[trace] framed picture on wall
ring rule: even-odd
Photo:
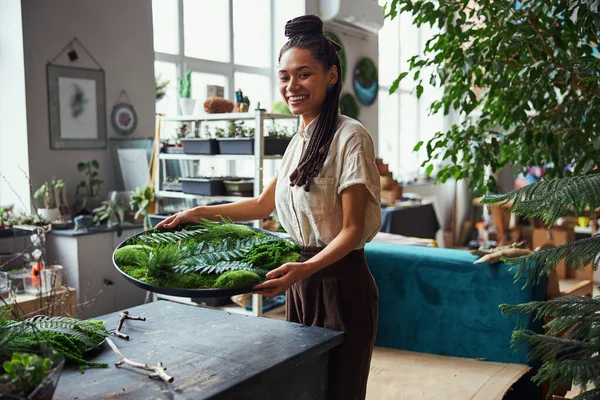
[[[104,71],[99,69],[87,69],[48,64],[47,69],[48,99],[50,139],[51,149],[96,148],[107,148],[106,120],[105,81]]]

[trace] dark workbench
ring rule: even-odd
[[[310,327],[278,320],[236,314],[164,301],[157,301],[128,309],[131,315],[147,317],[146,321],[126,320],[122,332],[131,336],[129,341],[111,338],[126,358],[156,366],[160,360],[175,379],[171,384],[148,378],[148,372],[124,365],[117,369],[113,364],[118,358],[106,343],[89,361],[109,362],[109,369],[86,369],[82,375],[76,366],[67,367],[61,376],[54,399],[98,399],[102,398],[143,399],[326,399],[328,354],[331,349],[342,343],[343,333],[315,327]],[[108,329],[116,327],[119,317],[119,312],[96,318],[105,321]]]

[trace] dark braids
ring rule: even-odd
[[[314,130],[310,138],[307,148],[298,165],[289,177],[291,186],[304,186],[304,191],[310,191],[310,184],[313,178],[318,175],[323,165],[328,153],[330,145],[337,127],[339,100],[342,86],[340,61],[336,52],[342,49],[340,45],[326,38],[323,34],[323,22],[315,15],[306,15],[295,18],[287,22],[285,28],[285,34],[289,41],[281,48],[279,59],[288,50],[292,48],[300,48],[309,50],[314,58],[322,63],[327,71],[334,65],[337,67],[338,75],[337,81],[332,87],[328,87],[323,105]]]

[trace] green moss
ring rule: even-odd
[[[115,262],[119,265],[140,265],[144,266],[148,261],[149,254],[152,250],[152,247],[145,245],[129,245],[120,248],[116,250],[114,254]]]
[[[300,253],[295,251],[294,251],[287,253],[283,254],[280,261],[281,261],[281,264],[284,264],[290,262],[297,262],[299,259]]]
[[[236,288],[249,286],[254,284],[260,281],[261,277],[257,274],[253,272],[244,270],[236,270],[234,271],[229,271],[225,272],[219,276],[215,283],[215,287],[222,288]]]
[[[292,253],[296,255],[296,259],[299,254],[297,246],[290,242],[282,240],[282,241],[264,243],[253,247],[244,257],[242,261],[251,263],[256,268],[271,270],[285,263],[284,256],[288,259],[293,259]]]
[[[202,289],[213,288],[217,278],[216,274],[205,275],[195,274],[179,274],[173,273],[163,277],[157,277],[147,276],[146,269],[147,268],[135,266],[121,266],[121,270],[133,278],[153,285],[171,288]]]

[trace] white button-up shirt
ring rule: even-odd
[[[307,148],[310,136],[316,125],[317,117],[293,137],[283,157],[281,166],[277,174],[276,197],[276,209],[280,223],[294,241],[303,246],[314,246],[323,247],[330,243],[341,231],[343,220],[341,193],[347,187],[358,184],[364,185],[369,193],[365,215],[364,230],[360,244],[355,249],[360,249],[376,235],[381,225],[380,194],[380,181],[375,159],[375,153],[372,139],[361,123],[353,119],[339,115],[338,125],[327,156],[318,176],[312,179],[309,192],[305,192],[304,187],[290,186],[289,177],[298,165],[303,152]]]

